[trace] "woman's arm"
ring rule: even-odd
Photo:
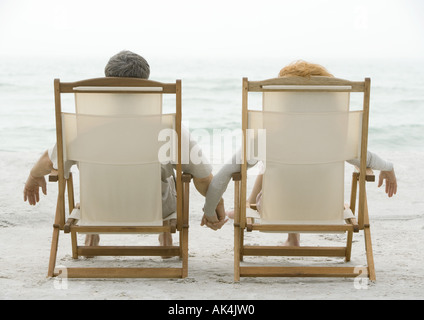
[[[368,151],[367,154],[367,167],[376,170],[380,170],[379,180],[378,187],[382,186],[385,180],[385,192],[387,193],[388,197],[392,197],[397,191],[397,181],[396,176],[394,171],[394,167],[392,163],[384,160],[376,154],[372,152]],[[359,159],[348,160],[347,162],[360,168],[360,163]]]

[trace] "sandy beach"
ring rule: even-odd
[[[2,153],[0,164],[2,180],[0,192],[1,202],[0,229],[0,299],[151,299],[156,300],[211,299],[226,300],[239,299],[246,300],[318,299],[424,299],[424,256],[420,246],[424,240],[424,203],[420,195],[424,176],[422,168],[416,168],[413,175],[410,163],[424,160],[423,153],[408,154],[412,162],[405,161],[405,155],[394,153],[390,158],[394,162],[399,182],[398,194],[393,199],[387,199],[382,190],[377,188],[376,183],[368,186],[369,207],[371,216],[371,229],[377,277],[377,282],[371,283],[361,278],[348,279],[340,278],[244,278],[238,283],[233,282],[233,227],[231,219],[219,232],[200,226],[203,198],[191,186],[189,257],[189,277],[184,279],[114,279],[100,280],[74,279],[64,281],[46,278],[52,231],[53,216],[57,192],[55,183],[48,183],[48,196],[44,196],[35,208],[22,201],[22,190],[28,170],[38,155],[31,153]],[[137,266],[177,265],[180,261],[176,258],[165,260],[159,258],[118,258],[111,261],[106,257],[73,260],[71,256],[71,236],[61,233],[57,265],[67,267],[79,265],[90,266]],[[103,245],[109,241],[131,244],[156,244],[158,235],[102,236]],[[344,243],[344,236],[336,235],[303,235],[302,244],[340,245]],[[361,266],[365,262],[363,234],[354,235],[352,259],[348,266]],[[248,233],[246,243],[259,243],[282,244],[286,235]],[[272,264],[301,265],[307,262],[319,265],[318,260],[289,258],[264,258]],[[322,262],[337,266],[346,265],[342,258],[325,258]],[[233,187],[230,185],[225,195],[226,207],[231,208]],[[245,260],[246,265],[257,265],[261,262],[256,257]]]

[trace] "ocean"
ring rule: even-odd
[[[40,151],[46,149],[55,142],[53,79],[58,77],[63,81],[74,81],[89,78],[102,77],[107,59],[79,58],[43,58],[25,59],[2,57],[0,61],[0,152]],[[260,80],[275,77],[280,69],[292,61],[281,59],[245,59],[235,60],[219,58],[175,60],[162,58],[148,59],[151,67],[151,79],[166,82],[182,78],[183,92],[183,120],[190,129],[206,129],[209,133],[214,129],[228,129],[233,130],[241,127],[241,89],[242,77],[247,77],[251,80]],[[337,77],[352,80],[362,80],[366,77],[370,77],[372,82],[370,115],[369,150],[424,150],[424,67],[424,62],[408,61],[341,61],[329,60],[324,62],[314,61],[323,65]],[[64,97],[64,108],[72,108],[72,97]],[[352,94],[352,104],[362,104],[362,97]],[[260,98],[252,97],[251,105],[260,105]]]

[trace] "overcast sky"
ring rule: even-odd
[[[122,49],[127,49],[147,55],[196,56],[235,56],[242,55],[294,57],[298,56],[355,57],[395,57],[400,58],[424,56],[424,0],[357,0],[353,1],[333,0],[244,0],[240,1],[228,0],[165,0],[161,1],[109,0],[0,0],[0,54],[52,54],[57,56],[68,55],[101,55],[108,56]]]

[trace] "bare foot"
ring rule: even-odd
[[[159,239],[160,246],[172,246],[173,242],[173,241],[171,233],[167,232],[166,232],[159,234],[158,241]],[[168,259],[173,257],[171,256],[162,256],[161,255],[162,259]]]
[[[161,247],[162,246],[171,246],[173,245],[173,241],[172,234],[169,232],[164,232],[160,234],[159,233],[158,239]],[[163,221],[163,225],[166,226],[170,224],[170,220],[165,220],[167,221]],[[162,256],[162,259],[167,259],[172,258],[172,256]]]
[[[98,246],[100,241],[100,237],[99,234],[87,234],[85,240],[85,246]],[[93,256],[86,256],[86,258],[93,258]]]
[[[231,219],[234,219],[234,210],[229,210],[231,211],[226,211],[226,215]]]
[[[235,209],[228,211],[225,212],[225,213],[230,219],[234,219],[234,214],[235,216],[234,210]],[[254,207],[252,208],[250,203],[247,200],[246,204],[246,208],[248,208],[257,209]]]
[[[286,242],[285,241],[284,246],[300,246],[300,234],[296,233],[289,233]]]

